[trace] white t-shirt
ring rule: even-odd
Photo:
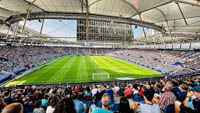
[[[54,108],[50,106],[48,106],[46,112],[47,113],[53,113],[55,109],[56,108]]]
[[[114,88],[113,86],[113,91],[117,91],[117,92],[121,89],[117,86],[115,86]]]
[[[148,105],[150,104],[143,104],[141,103],[138,107],[138,113],[161,113],[160,106],[159,108],[158,104]]]
[[[92,96],[93,96],[97,93],[98,89],[97,88],[93,88],[95,89],[92,89]]]
[[[138,90],[133,88],[132,91],[133,89],[133,94],[136,95],[134,94],[139,94],[139,91]]]

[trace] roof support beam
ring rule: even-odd
[[[89,3],[89,7],[99,2],[99,1],[103,1],[101,0],[97,0],[95,1],[90,4]]]
[[[164,18],[166,22],[167,18],[163,11],[158,8],[154,8],[159,12],[160,12],[163,17],[164,17]]]
[[[146,33],[144,27],[142,27],[143,29],[143,31],[145,39],[147,39]],[[141,14],[139,14],[140,20],[142,22],[142,19]],[[141,25],[142,24],[144,23],[141,23]]]
[[[16,13],[16,12],[9,10],[5,8],[0,7],[1,10],[4,10],[12,13]]]
[[[198,7],[200,7],[200,5],[198,4],[196,4],[184,1],[177,0],[176,2],[186,4]]]
[[[177,5],[180,11],[183,18],[185,22],[186,26],[188,26],[188,24],[183,12],[178,2],[176,2]]]
[[[8,38],[11,27],[10,25],[8,28],[8,30],[6,36],[6,40]]]
[[[162,27],[158,25],[148,22],[142,21],[142,22],[136,19],[133,19],[121,17],[111,16],[103,15],[93,14],[89,13],[89,17],[88,18],[89,20],[102,21],[114,21],[116,23],[130,24],[132,25],[143,26],[149,28],[151,28],[157,30],[161,32],[166,32],[166,30]],[[86,14],[84,13],[75,13],[57,12],[33,12],[35,13],[31,13],[28,19],[29,20],[36,20],[46,18],[44,19],[57,19],[74,20],[85,20],[86,18]],[[4,21],[8,24],[12,24],[18,21],[19,21],[23,20],[18,18],[17,19],[18,15],[14,15],[12,16],[11,16],[7,19]],[[20,17],[24,18],[26,17],[26,13],[24,13],[19,15]],[[44,16],[45,14],[45,17]]]
[[[84,0],[81,0],[83,1],[79,1],[81,2],[81,6],[82,12],[83,14],[83,12]]]
[[[32,3],[26,0],[24,0],[26,3],[31,4],[35,7],[36,7],[41,10],[45,12],[47,12],[47,11],[40,7],[34,4],[34,2]]]
[[[30,3],[28,8],[26,17],[24,23],[22,30],[22,33],[24,31],[28,17],[29,17],[31,9],[30,11],[31,7],[31,6]]]
[[[139,14],[140,12],[140,14],[147,11],[160,7],[173,2],[175,0],[171,0],[167,2],[154,7],[141,11],[137,14],[135,14],[128,18],[131,18]]]
[[[168,21],[166,19],[165,23],[166,22],[167,27],[169,31],[172,42],[173,44],[174,40],[173,42],[173,37],[171,31],[171,29],[170,29]]]
[[[136,7],[125,0],[120,0],[127,4],[131,7],[138,13],[139,13],[139,12]]]
[[[125,0],[120,0],[131,7],[132,7],[138,14],[139,12],[136,7]],[[97,0],[95,1],[90,4],[89,3],[89,7],[101,1],[103,0]]]
[[[46,19],[43,19],[40,31],[40,36],[42,33],[44,24],[45,20]]]
[[[33,1],[33,2],[29,3],[29,6],[27,10],[27,13],[24,23],[22,30],[22,33],[24,31],[26,23],[30,14],[31,10],[31,5],[35,3],[34,2],[36,2],[36,0]]]

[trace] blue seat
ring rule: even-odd
[[[112,111],[114,112],[118,112],[119,110],[119,104],[114,104],[113,108],[112,106]]]
[[[143,98],[140,96],[136,96],[134,99],[134,101],[139,102],[143,101]]]
[[[164,113],[175,113],[174,104],[171,104],[166,107],[166,112]]]
[[[102,104],[100,100],[98,100],[96,104],[96,106],[102,106]]]
[[[86,107],[88,108],[94,103],[92,101],[88,101],[86,104]]]

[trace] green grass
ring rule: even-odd
[[[44,65],[39,69],[35,70],[20,78],[14,81],[7,84],[6,86],[13,85],[31,85],[36,84],[34,85],[41,84],[53,84],[72,83],[93,82],[106,81],[116,81],[118,77],[127,77],[139,79],[146,78],[160,77],[164,75],[159,73],[127,62],[114,58],[107,56],[66,56],[53,61]],[[102,79],[92,80],[92,73],[109,73],[110,75],[110,79]]]

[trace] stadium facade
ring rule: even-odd
[[[132,41],[134,39],[132,27],[131,25],[127,24],[114,23],[111,21],[103,21],[89,20],[88,25],[89,34],[88,35],[88,40],[93,41],[120,41],[118,42],[127,41]],[[77,40],[81,41],[86,40],[86,21],[84,20],[77,20]]]

